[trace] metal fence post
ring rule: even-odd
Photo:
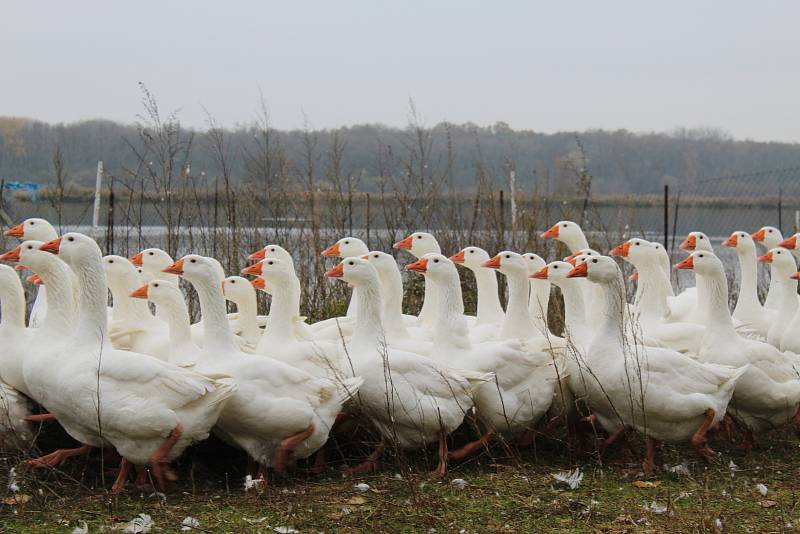
[[[669,210],[669,186],[665,184],[664,189],[663,218],[664,238],[664,248],[669,250],[668,244],[669,228],[669,220],[668,216]]]

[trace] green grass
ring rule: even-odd
[[[244,461],[230,452],[197,452],[180,466],[181,481],[167,489],[165,502],[148,490],[130,490],[120,497],[109,496],[100,486],[97,455],[60,473],[31,473],[19,467],[20,493],[32,497],[24,504],[0,506],[0,533],[68,533],[85,521],[91,533],[105,531],[142,513],[150,514],[155,525],[151,532],[179,532],[182,520],[189,515],[200,521],[200,532],[229,533],[272,533],[274,527],[290,527],[303,532],[780,532],[800,524],[797,497],[800,484],[797,440],[786,431],[763,436],[755,450],[746,455],[719,439],[711,443],[720,451],[716,462],[707,467],[698,462],[687,447],[665,447],[659,454],[659,464],[676,465],[687,459],[691,476],[684,476],[662,471],[647,480],[636,463],[620,464],[603,463],[595,457],[573,464],[558,443],[547,442],[506,459],[491,458],[488,453],[452,469],[444,480],[433,480],[426,473],[428,466],[422,457],[409,460],[411,467],[400,468],[397,461],[387,457],[380,473],[346,480],[338,472],[340,464],[321,477],[307,477],[299,471],[292,478],[274,481],[266,490],[244,492],[241,471],[226,471],[226,467]],[[552,473],[581,465],[585,478],[577,489],[571,490],[553,480]],[[656,487],[638,488],[633,482],[649,480]],[[353,487],[362,481],[371,487],[362,494]],[[761,482],[768,487],[767,497],[761,495],[755,486]],[[456,477],[467,481],[464,489],[450,483]],[[667,509],[662,514],[646,507],[652,503]],[[734,471],[729,466],[731,460],[738,466]]]

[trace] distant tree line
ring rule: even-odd
[[[150,153],[148,136],[159,135],[167,127],[175,137],[173,160],[187,167],[179,171],[210,178],[225,176],[226,184],[295,179],[309,181],[320,190],[380,191],[385,180],[412,175],[422,190],[445,177],[454,191],[473,191],[480,186],[507,187],[509,171],[515,171],[517,189],[547,195],[574,189],[581,176],[590,173],[593,193],[616,195],[657,193],[665,183],[684,186],[713,177],[800,166],[800,144],[736,140],[716,129],[680,129],[667,133],[635,133],[625,130],[546,133],[513,129],[501,121],[491,126],[440,123],[429,128],[418,123],[413,112],[407,128],[368,124],[333,129],[284,131],[271,128],[266,111],[261,120],[233,129],[221,129],[212,118],[206,131],[183,130],[175,116],[160,117],[153,100],[144,121],[129,125],[103,120],[91,120],[69,124],[52,124],[20,118],[0,117],[0,179],[52,184],[59,180],[74,185],[92,185],[97,161],[102,159],[109,174],[142,174],[142,168],[170,155]]]

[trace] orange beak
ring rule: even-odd
[[[790,278],[796,280],[800,280],[800,272],[796,272],[790,276]]]
[[[54,254],[58,254],[60,249],[61,237],[47,242],[43,244],[39,247],[39,250],[49,252]]]
[[[130,293],[129,297],[133,298],[148,299],[148,285],[146,284],[137,289]]]
[[[340,257],[340,247],[338,242],[337,242],[327,248],[322,252],[322,256],[329,257]]]
[[[133,265],[137,267],[142,267],[143,263],[143,254],[144,253],[140,252],[139,253],[131,257],[130,260]]]
[[[751,236],[754,240],[758,242],[762,242],[763,241],[765,237],[766,232],[763,228],[752,234],[751,235]]]
[[[638,281],[639,277],[638,271],[634,271],[629,277],[629,280],[632,281]]]
[[[677,264],[675,266],[676,269],[688,270],[692,270],[694,266],[693,260],[693,256],[689,256]]]
[[[265,258],[266,252],[266,250],[267,249],[263,248],[249,255],[247,259],[250,260],[257,260],[259,261]]]
[[[251,275],[257,276],[263,274],[263,268],[261,262],[254,264],[242,269],[241,273]]]
[[[501,267],[501,260],[500,255],[497,255],[482,264],[481,267],[487,268],[498,269]]]
[[[344,274],[344,270],[343,263],[340,263],[335,266],[329,270],[325,272],[325,276],[331,278],[341,278]]]
[[[569,263],[575,267],[577,263],[577,256],[578,255],[575,254],[571,255],[566,258],[565,259],[566,262]]]
[[[679,248],[686,251],[694,251],[696,247],[696,236],[690,234],[680,245]]]
[[[548,267],[546,266],[531,275],[530,278],[543,280],[547,280],[548,278]]]
[[[402,240],[393,244],[393,249],[411,250],[413,242],[413,236],[410,235]]]
[[[264,279],[262,278],[257,278],[250,281],[253,287],[257,289],[264,290],[266,287],[266,283]]]
[[[626,241],[626,242],[619,245],[613,248],[610,252],[610,256],[623,257],[627,257],[629,253],[629,250],[631,246],[630,241]]]
[[[757,258],[759,262],[767,263],[771,264],[773,260],[773,255],[771,251],[770,251],[765,254]]]
[[[162,270],[162,272],[172,274],[178,275],[182,275],[184,271],[183,272],[184,264],[184,259],[180,259],[175,262],[169,266]]]
[[[795,234],[781,242],[779,246],[791,250],[795,250],[797,247],[797,234]]]
[[[38,285],[44,285],[44,283],[41,278],[37,275],[35,274],[31,274],[33,275],[28,276],[26,280],[31,283],[37,284]]]
[[[723,243],[723,245],[727,247],[733,248],[737,247],[738,243],[738,238],[736,234],[737,233],[732,233]]]
[[[415,262],[405,266],[405,270],[409,271],[423,274],[427,272],[427,266],[428,262],[427,258],[422,258]]]
[[[457,253],[451,256],[449,259],[453,262],[457,264],[463,264],[465,260],[465,254],[464,250],[462,250]]]
[[[10,237],[22,238],[24,235],[24,222],[17,225],[4,232],[4,235]]]
[[[0,260],[5,261],[12,261],[16,262],[20,261],[20,253],[21,249],[18,245],[18,247],[1,255],[0,256]]]
[[[542,232],[541,237],[546,238],[558,238],[559,234],[559,229],[558,224],[554,225],[549,229],[543,233]]]
[[[586,277],[588,274],[588,263],[584,262],[579,265],[575,266],[567,275],[568,278],[582,277]]]
[[[30,270],[25,266],[21,264],[18,264],[13,268],[18,271]]]

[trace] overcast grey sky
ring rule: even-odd
[[[405,125],[410,97],[429,126],[443,120],[490,124],[502,119],[515,127],[543,131],[626,128],[639,131],[668,130],[678,126],[710,126],[722,128],[739,138],[800,142],[800,30],[800,2],[759,0],[675,1],[524,1],[516,2],[455,0],[273,1],[28,1],[0,0],[0,115],[24,116],[49,121],[71,121],[102,117],[132,123],[141,109],[138,81],[144,81],[155,94],[163,111],[179,108],[184,124],[204,127],[204,106],[227,127],[251,120],[259,109],[259,92],[265,95],[275,127],[301,127],[304,112],[313,127],[334,127],[365,122]]]

